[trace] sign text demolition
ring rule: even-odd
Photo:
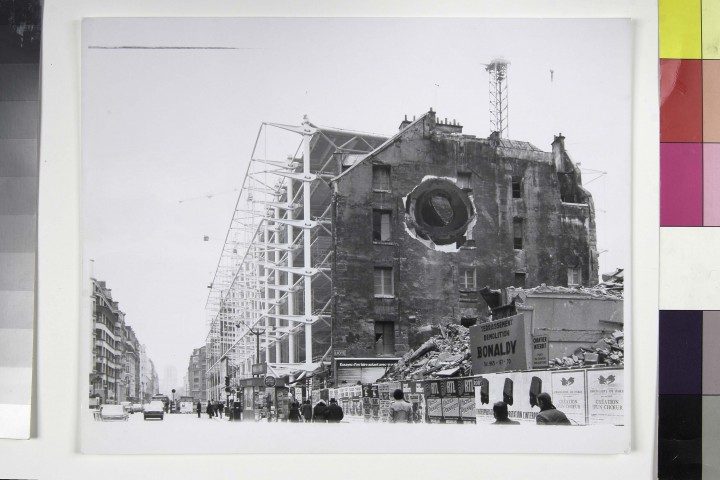
[[[477,357],[482,358],[502,356],[515,353],[517,341],[513,340],[514,341],[508,341],[504,343],[497,343],[480,347],[477,347]]]
[[[525,353],[530,351],[527,345],[529,341],[525,326],[525,317],[521,314],[499,320],[471,327],[470,332],[471,350],[474,354],[473,363],[473,373],[477,374],[526,369],[529,363]]]

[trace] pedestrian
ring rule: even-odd
[[[301,414],[305,422],[311,422],[312,420],[312,407],[309,399],[306,399],[303,404],[301,410]]]
[[[217,410],[219,414],[219,418],[221,419],[223,418],[224,404],[221,400],[217,405]]]
[[[326,411],[326,416],[328,423],[338,423],[342,420],[344,416],[342,408],[338,404],[335,398],[332,398],[328,407]]]
[[[552,403],[551,396],[547,393],[544,392],[537,396],[537,401],[540,411],[536,417],[536,423],[539,425],[571,425],[571,423],[564,413],[556,409],[556,408]]]
[[[322,423],[327,423],[327,410],[328,408],[324,401],[320,400],[316,405],[313,410],[313,422]]]
[[[300,421],[300,406],[297,400],[293,400],[290,406],[289,411],[289,416],[288,418],[290,422],[296,423]]]
[[[208,418],[212,419],[213,417],[214,412],[213,411],[213,404],[212,399],[210,402],[209,400],[206,409],[206,413],[208,414]]]
[[[412,423],[413,415],[413,409],[411,404],[404,400],[404,395],[402,389],[395,389],[393,394],[394,401],[391,403],[389,408],[390,412],[390,423]]]
[[[519,425],[520,422],[509,419],[508,411],[508,407],[506,403],[501,401],[497,401],[493,406],[493,413],[495,420],[494,424],[515,425]]]
[[[202,418],[201,417],[202,406],[200,401],[198,401],[196,407],[198,418]]]

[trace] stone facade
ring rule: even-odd
[[[416,121],[402,123],[400,132],[370,153],[343,163],[344,171],[332,180],[333,308],[333,351],[339,357],[399,356],[428,338],[432,325],[486,321],[489,310],[479,293],[480,288],[533,287],[542,284],[562,286],[590,286],[598,283],[594,207],[591,195],[582,186],[580,172],[565,151],[563,135],[555,137],[551,152],[544,152],[526,142],[507,140],[494,135],[485,139],[463,134],[460,124],[438,121],[431,110]]]

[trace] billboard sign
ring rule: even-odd
[[[534,335],[532,338],[532,368],[537,369],[548,368],[549,364],[549,341],[547,335]]]
[[[503,372],[513,370],[525,370],[529,367],[526,353],[529,334],[527,330],[524,314],[509,317],[470,327],[470,342],[472,358],[473,375],[497,372]]]

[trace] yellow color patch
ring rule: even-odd
[[[702,54],[701,23],[701,0],[659,0],[659,40],[660,58],[669,58],[700,59]]]

